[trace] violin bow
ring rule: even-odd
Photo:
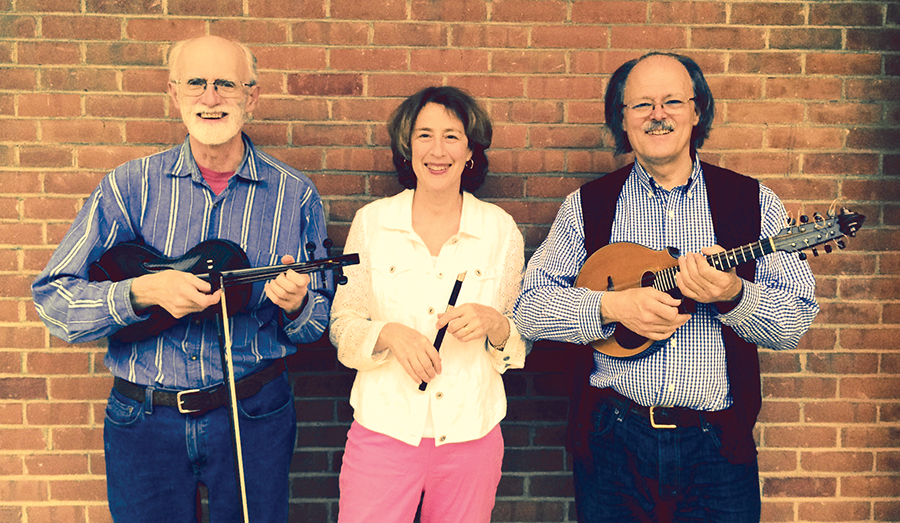
[[[229,419],[232,430],[232,440],[236,465],[236,477],[240,493],[244,523],[249,523],[248,504],[242,454],[242,450],[238,412],[232,346],[233,344],[227,309],[225,279],[222,273],[217,273],[217,278],[221,294],[221,313],[216,315],[217,317],[220,351],[222,363],[224,382],[227,386],[230,415]]]

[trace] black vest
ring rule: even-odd
[[[723,325],[722,332],[726,354],[726,370],[734,405],[729,409],[728,422],[719,425],[723,431],[721,453],[733,463],[745,463],[753,460],[757,453],[752,433],[761,405],[760,371],[756,345],[743,340],[729,327]],[[759,184],[756,180],[710,164],[702,163],[713,225],[718,244],[727,249],[759,241],[761,227],[759,200]],[[585,184],[580,190],[587,256],[609,243],[618,197],[632,169],[630,165]],[[593,351],[582,348],[578,352],[590,358],[589,362],[581,361],[576,364],[576,386],[587,386],[587,377],[593,366]],[[751,261],[736,267],[738,275],[748,281],[754,281],[756,263]],[[572,414],[579,409],[572,405]],[[581,400],[573,395],[573,401]]]

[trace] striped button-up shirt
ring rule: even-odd
[[[815,282],[807,263],[790,254],[777,252],[756,260],[755,282],[744,282],[743,294],[737,306],[726,314],[720,314],[712,304],[699,304],[691,319],[669,339],[658,343],[659,350],[639,359],[613,358],[595,351],[591,385],[602,388],[609,387],[643,405],[681,406],[708,411],[721,410],[731,405],[721,325],[729,325],[743,338],[764,347],[779,349],[795,348],[819,309],[814,297]],[[531,258],[527,268],[522,293],[516,305],[516,322],[523,335],[532,339],[547,339],[582,344],[612,336],[616,324],[601,325],[600,305],[604,292],[572,286],[587,257],[580,194],[575,190],[563,203],[547,237]],[[709,208],[704,178],[698,156],[691,177],[686,184],[667,191],[654,181],[636,161],[618,199],[610,242],[633,242],[655,250],[676,246],[682,253],[694,252],[717,243]],[[760,186],[761,238],[776,236],[784,226],[786,214],[783,205],[770,189]]]
[[[109,336],[122,327],[147,319],[133,310],[130,295],[132,278],[116,283],[88,281],[89,266],[114,244],[139,238],[169,258],[178,257],[205,240],[216,238],[233,240],[245,251],[252,267],[275,265],[288,253],[301,261],[309,258],[304,246],[310,241],[317,246],[315,258],[324,257],[325,224],[321,200],[309,178],[255,148],[244,135],[245,157],[224,191],[217,195],[208,186],[191,154],[189,140],[167,151],[126,163],[108,174],[91,194],[45,268],[34,282],[32,290],[37,311],[52,334],[68,342],[82,342]],[[129,344],[110,339],[104,363],[114,375],[135,383],[173,389],[201,388],[223,381],[215,320],[195,321],[184,319],[175,326],[155,336]],[[231,318],[235,373],[238,378],[271,360],[296,352],[295,343],[316,341],[326,329],[333,288],[320,275],[312,275],[308,301],[298,318],[291,320],[265,296],[262,283],[254,283],[247,308]]]

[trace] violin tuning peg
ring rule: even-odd
[[[333,270],[333,275],[336,288],[339,285],[344,285],[348,282],[348,278],[343,273],[343,267],[338,267]]]
[[[333,245],[333,241],[329,238],[325,238],[323,241],[323,247],[326,249],[330,249]]]
[[[807,254],[804,252],[800,252],[799,255],[799,259],[802,260],[806,260],[807,258]]]

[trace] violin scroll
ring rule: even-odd
[[[333,280],[335,289],[339,285],[344,285],[348,282],[348,278],[343,273],[343,266],[341,265],[332,269]],[[330,258],[331,254],[330,251],[333,245],[333,241],[329,238],[325,238],[323,241],[323,246],[326,251],[326,257]],[[321,271],[324,279],[324,269]]]

